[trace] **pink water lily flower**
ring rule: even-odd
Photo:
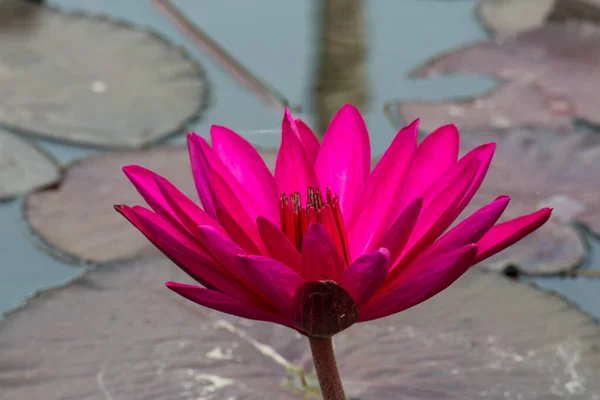
[[[547,221],[552,211],[548,208],[496,225],[510,198],[502,195],[449,230],[479,188],[491,162],[495,147],[493,143],[480,145],[459,159],[459,133],[454,125],[442,126],[417,145],[418,120],[402,129],[371,172],[370,143],[367,128],[359,112],[347,104],[334,117],[321,143],[305,123],[285,112],[282,127],[282,139],[273,176],[254,147],[233,131],[221,126],[211,127],[212,148],[200,135],[188,134],[188,141],[191,164],[201,207],[182,193],[166,179],[140,166],[127,166],[123,170],[151,208],[120,206],[115,207],[171,260],[203,286],[167,282],[167,286],[182,296],[201,305],[244,318],[270,321],[290,327],[310,337],[329,337],[356,323],[384,317],[410,308],[430,298],[449,286],[472,266],[520,240]]]

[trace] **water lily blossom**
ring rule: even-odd
[[[124,171],[150,208],[120,205],[115,207],[156,246],[177,265],[198,282],[199,286],[168,282],[167,286],[182,296],[201,305],[244,318],[274,322],[294,329],[310,337],[328,338],[356,323],[385,317],[417,305],[444,290],[471,267],[523,238],[546,222],[552,211],[547,208],[503,223],[497,223],[511,198],[501,195],[450,229],[480,187],[490,165],[495,147],[493,143],[481,145],[459,158],[459,133],[454,125],[442,126],[417,144],[418,120],[401,129],[372,171],[370,141],[365,123],[355,107],[346,104],[334,117],[321,142],[303,121],[293,118],[287,110],[283,118],[281,142],[273,175],[253,145],[231,130],[220,126],[211,127],[211,145],[203,138],[193,133],[188,135],[189,154],[200,205],[186,196],[166,179],[140,166],[126,166]]]

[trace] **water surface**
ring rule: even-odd
[[[365,105],[367,123],[370,129],[374,154],[380,154],[396,134],[382,112],[385,101],[397,98],[427,99],[474,94],[492,88],[493,80],[477,77],[446,77],[420,81],[406,79],[406,73],[430,56],[460,45],[485,38],[484,30],[473,16],[474,0],[451,1],[443,0],[371,0],[366,3],[366,26],[368,47],[365,84],[371,100]],[[259,77],[285,96],[293,106],[301,107],[304,118],[314,126],[316,122],[312,91],[315,77],[316,2],[265,0],[258,2],[245,2],[229,0],[198,2],[180,0],[175,2],[192,20]],[[212,103],[201,121],[188,128],[206,136],[210,124],[223,124],[235,129],[257,144],[272,147],[277,146],[281,112],[261,102],[197,48],[192,41],[147,1],[58,0],[50,3],[66,9],[106,13],[158,31],[174,43],[182,46],[205,67],[212,89]],[[14,307],[22,299],[38,289],[66,282],[81,272],[85,266],[67,265],[49,256],[34,245],[21,216],[19,200],[0,205],[0,248],[3,258],[0,286],[0,312]],[[565,294],[587,311],[600,318],[600,298],[597,281],[553,278],[536,280],[541,286]],[[95,150],[40,141],[42,145],[64,163],[86,156]],[[170,140],[176,143],[184,143],[183,133]]]

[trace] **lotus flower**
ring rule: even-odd
[[[126,166],[124,171],[152,210],[139,206],[115,206],[119,211],[179,267],[203,286],[167,282],[169,288],[195,303],[240,317],[273,322],[290,327],[309,337],[330,337],[355,323],[381,318],[410,308],[430,298],[449,286],[472,266],[516,242],[541,226],[552,213],[548,208],[496,225],[511,198],[500,196],[449,230],[481,185],[493,156],[495,143],[483,144],[458,159],[459,133],[454,125],[438,128],[417,145],[418,120],[400,130],[372,171],[368,131],[360,113],[347,104],[335,116],[320,143],[309,127],[286,110],[282,126],[282,139],[273,176],[253,146],[233,131],[221,126],[211,127],[212,148],[204,138],[192,133],[187,136],[194,179],[202,207],[184,195],[166,179],[140,166]]]

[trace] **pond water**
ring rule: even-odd
[[[429,99],[450,96],[461,96],[489,90],[495,83],[490,79],[475,77],[444,77],[420,82],[407,79],[407,72],[429,56],[487,36],[474,17],[475,0],[370,0],[366,9],[368,49],[366,63],[366,75],[363,84],[370,100],[363,108],[367,110],[366,118],[372,137],[374,154],[381,153],[396,133],[382,111],[385,101],[396,98]],[[184,13],[257,76],[287,98],[292,106],[301,109],[300,114],[314,126],[318,121],[313,95],[316,47],[315,46],[316,2],[285,0],[263,0],[259,2],[241,2],[237,0],[197,2],[180,0],[175,2]],[[273,147],[277,145],[281,111],[266,105],[219,67],[148,1],[59,0],[50,3],[66,9],[82,9],[109,14],[158,31],[174,43],[181,45],[205,67],[212,89],[212,103],[201,120],[189,128],[205,136],[211,124],[221,124],[236,129],[258,145]],[[66,282],[82,272],[86,266],[68,265],[42,251],[31,237],[21,216],[21,200],[0,204],[0,251],[3,256],[0,290],[0,312],[10,309],[36,290]],[[537,284],[565,295],[596,317],[600,317],[600,293],[597,282],[585,278],[571,279],[536,279]],[[93,150],[40,141],[42,145],[64,163],[89,155]],[[600,246],[593,243],[594,260],[600,259]],[[181,134],[169,140],[183,144],[185,136]],[[598,263],[589,260],[588,267]]]

